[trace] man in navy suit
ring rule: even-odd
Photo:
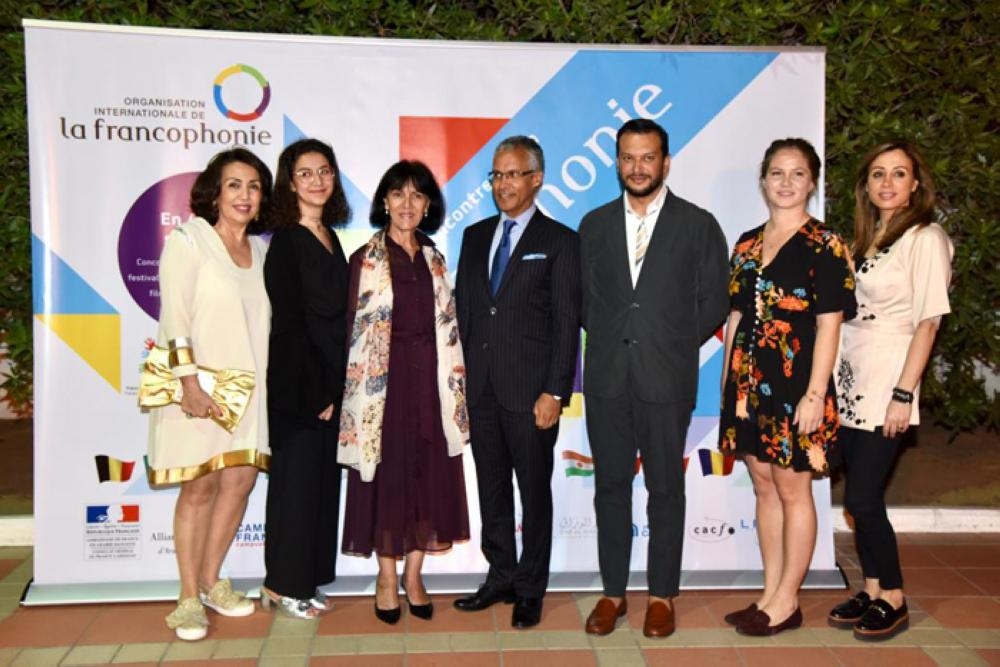
[[[677,196],[665,183],[670,167],[669,136],[661,126],[647,118],[627,121],[617,134],[617,168],[624,194],[586,214],[580,224],[583,277],[583,324],[588,336],[583,370],[587,428],[594,462],[598,553],[604,593],[586,622],[586,632],[601,635],[609,633],[627,609],[625,598],[632,542],[632,490],[637,452],[641,455],[648,502],[649,537],[647,562],[648,600],[643,633],[651,638],[669,636],[675,629],[672,597],[678,595],[685,514],[683,455],[687,430],[695,401],[699,367],[699,345],[717,330],[728,311],[728,263],[726,239],[713,214]]]
[[[548,580],[552,535],[551,475],[561,409],[570,399],[578,354],[581,299],[579,241],[576,232],[540,213],[534,201],[544,179],[544,155],[538,143],[527,136],[514,136],[503,140],[496,149],[490,174],[494,199],[501,213],[470,226],[464,233],[455,284],[459,326],[466,358],[472,448],[477,474],[482,526],[481,548],[490,565],[485,583],[475,593],[455,600],[456,608],[467,611],[483,610],[498,602],[514,602],[512,625],[520,629],[538,624]],[[516,475],[522,508],[522,552],[517,557],[512,475]]]

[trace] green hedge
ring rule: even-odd
[[[0,119],[0,163],[3,169],[0,269],[0,336],[17,366],[4,386],[13,402],[30,409],[31,318],[27,154],[22,17],[119,24],[374,37],[627,44],[784,45],[824,46],[827,50],[826,219],[850,236],[852,174],[863,151],[888,137],[903,136],[916,140],[929,156],[939,188],[941,217],[956,244],[953,314],[947,317],[936,349],[935,370],[925,381],[925,401],[934,420],[955,430],[1000,426],[997,396],[986,392],[983,374],[997,378],[1000,233],[997,100],[998,86],[996,51],[1000,41],[996,2],[919,1],[835,2],[718,0],[713,2],[606,0],[537,0],[412,2],[408,0],[302,0],[295,2],[171,0],[26,3],[0,0],[0,27],[3,31]]]

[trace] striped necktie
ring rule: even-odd
[[[635,264],[636,268],[640,268],[645,256],[649,242],[649,234],[645,219],[641,219],[637,230],[635,254]]]
[[[503,221],[504,229],[499,243],[493,258],[490,279],[491,293],[495,296],[499,289],[506,268],[510,257],[510,236],[512,228],[516,224],[514,220],[509,218]]]

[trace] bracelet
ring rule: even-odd
[[[816,390],[807,390],[805,397],[806,399],[811,401],[815,399],[822,401],[824,400],[825,396]]]
[[[892,400],[905,404],[912,404],[914,397],[913,392],[905,390],[899,387],[894,387],[892,390]]]

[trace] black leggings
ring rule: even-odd
[[[887,515],[884,496],[887,478],[896,459],[901,437],[885,438],[880,426],[873,432],[841,427],[837,435],[846,467],[846,477],[844,503],[846,509],[854,519],[856,546],[865,579],[877,577],[881,590],[901,589],[903,584],[895,533]]]

